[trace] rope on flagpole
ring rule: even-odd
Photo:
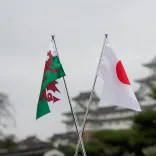
[[[70,98],[69,93],[67,87],[66,80],[65,82],[65,77],[63,77],[63,79],[65,87],[67,94],[68,99],[70,107],[74,121],[76,129],[78,136],[79,139],[78,139],[80,142],[82,148],[83,156],[87,156],[86,153],[84,145],[82,138],[80,134],[79,127],[78,129],[79,125],[78,127],[78,122],[76,114],[73,109]],[[55,48],[57,52],[58,55],[57,45],[56,47],[55,37],[54,39],[55,36],[53,35],[51,36],[54,43]],[[59,58],[59,55],[58,56]]]
[[[96,75],[95,76],[93,85],[92,89],[88,103],[87,109],[85,114],[84,121],[82,127],[81,134],[80,132],[80,137],[82,137],[82,135],[83,135],[86,123],[89,111],[89,109],[92,99],[93,95],[96,82],[97,78],[97,72],[96,70]],[[97,68],[97,71],[100,65],[101,59],[104,52],[105,45],[108,37],[108,34],[105,34],[105,37],[102,49],[99,61]],[[74,156],[77,156],[80,144],[80,140],[78,140],[78,141],[75,152]]]

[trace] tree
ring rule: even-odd
[[[136,155],[140,156],[144,156],[143,149],[147,147],[151,147],[151,146],[156,144],[156,130],[155,132],[156,126],[156,111],[154,111],[150,110],[152,111],[147,111],[139,113],[133,118],[133,124],[132,128],[134,133],[133,132],[133,137],[129,140],[131,140],[130,144],[132,149],[131,149]]]
[[[4,134],[3,133],[5,128],[7,128],[12,125],[13,126],[15,126],[16,125],[14,117],[14,110],[8,99],[8,96],[6,94],[2,93],[0,93],[0,138],[4,137]]]
[[[147,155],[142,151],[147,147],[149,147],[156,144],[156,130],[155,132],[156,126],[156,113],[155,111],[151,111],[149,112],[143,112],[136,115],[133,120],[134,122],[132,129],[124,130],[105,130],[94,132],[91,133],[92,137],[91,136],[92,140],[86,144],[85,145],[87,154],[91,156],[99,155],[100,156],[122,156],[126,154],[127,153],[132,154],[136,156],[143,156]],[[82,155],[81,152],[80,150],[80,154]],[[74,154],[69,154],[72,155]]]
[[[156,100],[156,87],[154,86],[152,86],[151,89],[150,93],[147,95],[150,97],[154,100]]]
[[[154,145],[152,144],[156,144],[156,111],[147,111],[140,113],[134,117],[134,122],[133,129],[137,132],[139,133],[147,139],[149,140],[149,144]]]
[[[95,132],[93,135],[102,143],[104,148],[105,154],[115,156],[121,156],[128,151],[129,151],[129,145],[130,131],[128,130],[105,130],[103,131]]]
[[[92,134],[93,138],[89,143],[85,144],[87,154],[91,156],[99,155],[100,156],[122,156],[126,154],[127,153],[132,154],[136,156],[145,156],[144,149],[145,149],[154,145],[156,145],[156,111],[145,111],[137,114],[133,119],[133,124],[131,129],[127,130],[105,130],[94,132]],[[156,87],[152,87],[151,89],[151,93],[147,95],[149,96],[154,100],[156,100]]]
[[[14,135],[10,135],[5,137],[3,138],[5,139],[1,140],[0,144],[1,148],[6,149],[9,151],[12,151],[16,149],[17,145],[16,141],[16,137]]]
[[[96,141],[99,140],[99,146],[97,147],[104,147],[99,150],[103,151],[104,156],[121,156],[127,153],[131,154],[135,154],[137,156],[143,156],[145,155],[142,150],[144,148],[149,146],[149,142],[145,137],[141,135],[139,131],[135,131],[132,129],[128,129],[130,130],[106,130],[95,132],[93,134],[96,139]],[[97,149],[94,150],[95,151],[98,149],[95,147],[97,146],[93,146]],[[92,148],[92,149],[93,150],[94,148]]]
[[[73,156],[75,150],[74,147],[67,145],[68,146],[59,145],[58,149],[62,152],[67,156]]]

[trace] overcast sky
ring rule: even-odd
[[[86,91],[90,90],[92,86],[98,59],[100,55],[105,33],[109,33],[109,39],[122,61],[135,91],[137,89],[137,85],[133,83],[134,79],[143,77],[148,74],[148,70],[142,67],[141,64],[149,61],[154,57],[156,50],[156,8],[156,0],[78,0],[80,1],[67,0],[0,0],[0,86],[0,90],[8,94],[11,102],[16,110],[16,115],[17,127],[6,132],[16,134],[18,138],[22,138],[28,135],[35,134],[43,140],[54,133],[58,133],[65,130],[64,125],[60,122],[62,119],[61,112],[69,110],[69,107],[67,103],[57,108],[50,114],[37,121],[35,119],[36,109],[45,60],[49,46],[50,34],[56,35],[56,41],[63,66],[67,76],[66,77],[67,83],[71,97],[75,96],[81,91]]]

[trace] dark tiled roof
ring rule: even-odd
[[[139,83],[149,83],[151,81],[156,81],[156,75],[152,75],[148,76],[144,78],[136,80],[135,81]]]
[[[69,132],[67,133],[56,134],[54,135],[49,139],[53,142],[54,142],[59,139],[66,140],[70,141],[68,142],[76,143],[76,142],[78,138],[77,133],[75,132]]]
[[[29,137],[25,139],[18,142],[19,150],[20,148],[20,147],[24,145],[26,149],[42,148],[52,147],[52,145],[50,143],[39,140],[36,136],[32,136],[30,137]]]
[[[89,100],[90,94],[90,92],[83,92],[81,93],[77,96],[73,98],[71,99],[75,101],[85,100]],[[99,99],[96,94],[95,92],[93,95],[93,96],[92,100],[95,101],[99,101]]]
[[[6,152],[2,154],[0,154],[0,156],[33,156],[35,154],[41,155],[42,153],[42,155],[46,152],[53,149],[52,147],[46,147],[42,148],[40,147],[38,148],[28,149],[22,150],[18,150],[10,152]]]
[[[84,103],[80,102],[77,102],[77,106],[78,104],[85,112],[86,109],[86,105],[85,107]]]
[[[99,114],[108,114],[114,112],[112,113],[121,112],[135,112],[133,110],[124,108],[120,108],[116,106],[108,106],[106,107],[100,107],[95,111],[91,111],[88,113],[96,114],[94,115]],[[142,110],[150,110],[154,108],[156,108],[156,104],[152,104],[154,105],[141,106]],[[76,114],[78,115],[85,114],[84,110],[83,112],[77,112]],[[72,115],[71,112],[67,112],[69,113],[64,113],[64,115]]]
[[[72,113],[71,112],[67,112],[62,114],[62,115],[68,116],[72,116]],[[77,115],[85,114],[85,111],[81,112],[76,112]]]
[[[156,67],[156,56],[152,59],[151,60],[151,61],[147,63],[144,63],[143,66],[150,67]]]
[[[29,155],[32,156],[35,154],[42,154],[48,151],[49,150],[53,149],[53,148],[52,144],[51,144],[47,142],[40,141],[39,139],[34,136],[32,136],[27,138],[23,140],[22,140],[17,143],[17,149],[16,151],[8,152],[1,153],[0,156],[25,156]],[[21,148],[22,145],[22,147],[25,146],[24,148]]]
[[[122,108],[115,106],[110,106],[108,107],[102,107],[98,108],[97,112],[95,113],[100,114],[106,114],[118,112],[132,112],[134,111],[130,109]]]
[[[66,133],[62,133],[53,135],[50,139],[52,141],[54,141],[58,139],[65,139],[70,137],[75,138],[76,137],[77,139],[77,133],[75,132],[70,132]]]
[[[143,101],[145,97],[140,94],[140,91],[136,91],[138,92],[135,92],[135,95],[138,101]]]
[[[103,107],[98,109],[98,112],[95,113],[100,114],[108,114],[114,112],[112,113],[121,112],[135,112],[134,110],[126,109],[122,108],[124,109],[115,109],[118,107],[114,106],[109,106],[111,107],[105,107],[107,108]],[[97,122],[110,121],[126,120],[131,118],[133,116],[128,116],[130,117],[122,117],[107,119],[88,119],[87,122],[92,122],[92,123],[96,122],[95,123]],[[142,110],[144,111],[145,110],[154,110],[152,109],[156,108],[156,104],[154,104],[152,105],[142,106]],[[67,121],[62,121],[67,124],[72,124],[74,123],[73,120],[69,120]]]
[[[145,110],[154,110],[152,109],[156,108],[156,104],[151,104],[153,105],[142,106],[142,110],[144,111]]]
[[[119,107],[115,106],[109,106],[105,107],[100,107],[95,111],[90,111],[88,112],[96,115],[97,114],[108,114],[112,112],[120,112],[125,111],[123,112],[127,111],[131,111],[132,110],[121,108],[123,109],[116,109]],[[77,115],[80,115],[85,114],[85,111],[81,112],[76,112]],[[71,116],[73,114],[71,112],[67,112],[67,113],[62,114],[65,115]]]
[[[156,63],[154,62],[149,63],[151,62],[147,63],[144,63],[143,66],[148,67],[156,67]]]
[[[90,119],[86,122],[93,122],[98,123],[96,122],[102,123],[100,122],[105,122],[110,121],[108,122],[112,121],[116,121],[123,120],[131,119],[133,117],[131,116],[127,117],[123,117],[125,118],[121,117],[109,119],[95,120],[90,120]]]
[[[95,123],[100,123],[105,122],[118,121],[132,119],[133,117],[134,116],[130,116],[126,117],[120,117],[108,119],[88,119],[86,123],[90,123],[88,122]],[[73,124],[73,120],[69,120],[71,121],[65,121],[66,124]],[[82,120],[81,122],[83,122]]]

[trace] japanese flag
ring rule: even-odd
[[[132,89],[131,85],[124,68],[122,64],[121,60],[119,60],[112,48],[109,42],[110,41],[107,41],[105,46],[105,50],[102,56],[101,61],[99,65],[99,67],[97,71],[97,75],[104,80],[104,82],[102,94],[100,102],[105,103],[107,103],[119,106],[126,108],[133,109],[131,110],[141,111],[140,105],[139,104],[136,98]]]

